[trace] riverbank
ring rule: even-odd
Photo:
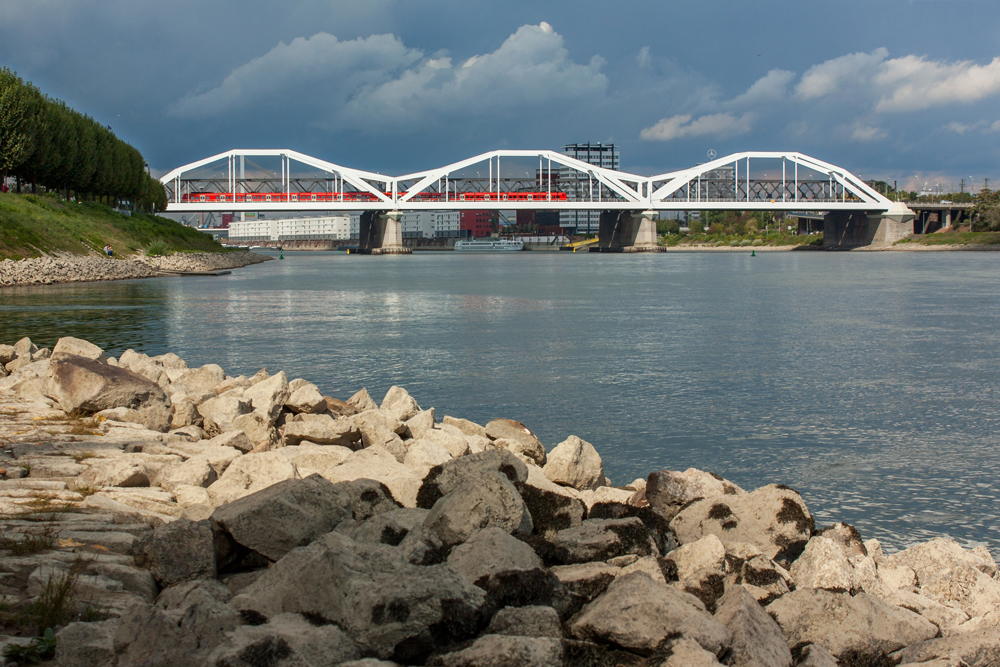
[[[233,251],[214,253],[177,253],[167,256],[150,257],[139,255],[131,259],[116,259],[99,256],[84,256],[62,253],[36,258],[0,261],[0,287],[6,287],[81,282],[123,280],[155,277],[177,272],[209,272],[237,268],[269,261],[273,258],[246,251]]]
[[[346,400],[325,396],[307,379],[290,379],[282,372],[232,377],[216,364],[191,369],[175,354],[148,357],[128,350],[115,360],[88,342],[64,337],[49,352],[24,339],[0,349],[8,378],[0,379],[0,529],[0,591],[6,644],[30,645],[29,636],[54,626],[57,665],[262,664],[262,654],[298,664],[491,666],[618,665],[661,667],[762,664],[776,667],[923,663],[991,665],[1000,659],[1000,575],[990,553],[937,538],[891,555],[847,524],[819,527],[798,492],[775,483],[750,491],[712,472],[659,469],[628,484],[612,485],[598,450],[574,434],[547,448],[525,424],[499,417],[482,425],[423,408],[401,387],[392,387],[379,404],[363,388]]]

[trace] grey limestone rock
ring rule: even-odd
[[[478,532],[464,543],[456,546],[446,560],[452,567],[469,581],[474,583],[497,572],[515,570],[529,570],[542,567],[543,563],[530,546],[512,536],[506,531],[497,527],[489,527]]]
[[[328,415],[310,415],[310,419],[293,418],[285,422],[284,429],[284,440],[286,445],[296,445],[304,441],[325,445],[335,445],[352,448],[361,440],[361,434],[354,422],[346,418],[335,419]]]
[[[546,465],[546,455],[544,446],[534,433],[522,423],[514,420],[501,418],[492,420],[485,426],[488,437],[494,440],[504,440],[510,443],[517,443],[516,448],[511,444],[511,449],[517,453],[522,453],[532,459],[540,466]]]
[[[134,551],[137,564],[149,570],[161,586],[168,586],[185,581],[205,577],[214,578],[216,574],[216,564],[212,530],[209,520],[194,522],[184,519],[179,519],[157,527],[135,544]]]
[[[94,412],[110,408],[124,407],[136,409],[154,404],[167,405],[167,396],[159,386],[143,377],[125,369],[111,366],[88,358],[70,355],[61,355],[48,361],[49,366],[44,390],[47,396],[56,401],[64,412],[71,413],[79,411]]]
[[[57,342],[52,351],[52,355],[67,354],[79,356],[101,363],[106,363],[107,359],[102,349],[95,345],[87,341],[72,337],[62,337]]]
[[[953,661],[958,664],[970,667],[993,667],[1000,664],[1000,627],[992,627],[963,634],[940,638],[934,638],[911,644],[891,656],[901,664],[917,663],[922,664],[932,664],[934,660],[945,661]]]
[[[244,625],[237,628],[209,656],[204,664],[231,667],[260,667],[264,665],[307,667],[326,665],[338,665],[360,658],[361,652],[358,647],[345,632],[335,625],[314,622],[294,613],[278,614],[263,625]]]
[[[113,663],[115,657],[114,648],[114,638],[120,619],[114,618],[97,622],[71,622],[56,634],[56,642],[55,661],[62,667],[103,667]]]
[[[504,475],[495,471],[490,471],[475,480],[467,482],[455,488],[435,502],[424,524],[436,533],[443,542],[449,546],[464,542],[483,529],[496,526],[508,533],[530,534],[532,527],[531,515],[516,489]]]
[[[740,585],[731,586],[718,602],[714,617],[732,632],[732,657],[728,664],[732,667],[790,667],[792,663],[792,656],[781,630],[777,624],[760,605],[757,600]]]
[[[614,520],[597,519],[584,521],[578,526],[558,531],[551,539],[552,552],[547,560],[563,564],[583,563],[591,561],[603,561],[628,554],[640,556],[658,555],[658,550],[641,520],[633,517]]]
[[[546,637],[558,639],[563,638],[563,628],[558,613],[552,607],[542,606],[526,606],[524,607],[509,607],[502,609],[495,614],[486,632],[488,634],[507,635],[527,637]]]
[[[544,475],[555,483],[581,490],[594,490],[604,485],[604,471],[601,457],[592,445],[576,436],[571,436],[556,446],[547,456],[547,461],[543,469]]]

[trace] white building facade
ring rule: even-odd
[[[592,165],[614,170],[620,170],[620,158],[616,145],[598,143],[594,144],[588,143],[582,144],[569,144],[564,146],[563,153],[569,156]],[[598,234],[600,210],[583,211],[560,211],[559,222],[561,228],[575,229],[577,234]],[[591,183],[587,177],[574,169],[564,167],[559,169],[559,188],[566,193],[569,201],[589,199]],[[610,196],[610,190],[602,194]],[[595,191],[595,197],[599,194]]]
[[[343,214],[329,216],[294,218],[271,220],[255,220],[230,223],[229,240],[234,243],[262,241],[309,240],[348,240],[351,236],[350,216]]]

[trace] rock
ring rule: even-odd
[[[245,454],[251,451],[253,446],[246,434],[238,430],[234,430],[219,434],[205,443],[207,447],[225,447],[234,449],[241,453]]]
[[[582,563],[609,559],[627,554],[633,554],[640,556],[657,555],[658,551],[641,521],[637,517],[617,520],[585,520],[578,526],[558,531],[551,539],[552,552],[546,560],[564,564]]]
[[[328,472],[348,459],[353,452],[346,447],[331,445],[317,445],[306,442],[300,445],[283,447],[279,451],[293,462],[302,477],[315,473],[325,476]]]
[[[480,530],[493,526],[510,533],[529,534],[532,529],[531,516],[521,497],[505,475],[492,471],[475,481],[462,484],[439,499],[432,508],[425,522],[426,526],[435,532],[445,545],[449,546],[464,542]]]
[[[178,519],[172,522],[159,526],[135,545],[136,563],[149,570],[161,586],[167,586],[203,577],[214,578],[216,574],[216,567],[211,524],[207,521],[194,522],[183,519]]]
[[[487,634],[518,636],[523,637],[547,637],[561,640],[563,636],[563,629],[557,611],[551,607],[543,606],[527,606],[525,607],[510,607],[502,609],[494,616],[487,630]]]
[[[734,585],[727,590],[717,604],[717,610],[714,615],[715,619],[727,627],[732,632],[732,658],[728,664],[732,667],[790,667],[792,663],[792,656],[780,628],[760,605],[755,598],[740,585]]]
[[[966,665],[970,667],[992,667],[1000,663],[1000,628],[989,628],[964,634],[941,638],[931,639],[910,645],[892,655],[897,664],[917,663],[929,666],[935,660],[952,660],[957,662],[959,666]]]
[[[796,663],[796,667],[838,667],[839,663],[831,653],[821,646],[813,644],[810,644],[803,647],[800,652],[800,658]]]
[[[235,418],[232,425],[234,429],[242,430],[253,445],[252,452],[270,451],[278,442],[278,436],[271,419],[261,412],[255,410],[249,413],[241,415]]]
[[[822,589],[808,588],[789,593],[768,605],[768,612],[781,627],[789,647],[807,644],[819,644],[845,664],[878,664],[890,653],[903,647],[936,636],[938,628],[925,619],[910,611],[892,606],[863,592],[853,596],[845,592],[833,592]]]
[[[400,504],[395,500],[389,488],[384,484],[376,480],[362,478],[349,481],[341,482],[336,485],[339,493],[346,494],[354,520],[361,522],[368,520],[372,517],[400,509]]]
[[[213,436],[236,430],[233,424],[236,418],[251,411],[251,405],[249,401],[241,398],[225,396],[207,400],[197,406],[198,413],[202,416],[205,432]]]
[[[660,647],[665,641],[678,635],[695,641],[710,653],[716,654],[730,643],[731,633],[727,628],[709,615],[698,599],[658,582],[644,572],[635,572],[616,579],[601,596],[586,606],[570,623],[571,633],[578,638],[592,641],[611,643],[641,654],[648,654]]]
[[[405,431],[406,427],[403,422],[393,419],[383,414],[378,410],[370,410],[358,414],[350,418],[361,434],[361,442],[366,449],[377,445],[387,449],[400,463],[405,459],[406,449],[399,434]]]
[[[695,541],[710,533],[715,535],[726,545],[739,542],[752,543],[759,547],[765,556],[779,562],[794,560],[804,548],[814,527],[814,522],[799,494],[790,488],[777,485],[768,485],[748,494],[731,494],[720,497],[694,501],[674,517],[669,525],[681,544]],[[647,485],[647,498],[651,491]]]
[[[182,428],[191,425],[203,423],[203,420],[194,403],[184,401],[179,403],[172,401],[172,412],[170,426],[171,430]]]
[[[457,458],[466,455],[470,453],[470,438],[457,431],[453,432],[444,428],[440,429],[435,428],[424,432],[423,439],[432,441],[444,447],[449,453],[451,457]]]
[[[435,423],[435,412],[433,407],[429,409],[419,412],[406,421],[406,426],[412,438],[417,439],[423,438],[426,433],[434,429]]]
[[[671,518],[684,506],[697,499],[707,499],[733,495],[742,495],[746,493],[737,485],[715,474],[691,468],[681,472],[666,470],[652,472],[648,477],[645,489],[645,497],[651,506]]]
[[[669,583],[676,580],[675,573],[671,572],[671,580],[667,581],[667,577],[661,564],[662,558],[653,556],[647,556],[638,559],[633,563],[624,567],[620,571],[621,575],[628,574],[632,572],[641,571],[648,574],[660,583]]]
[[[324,665],[341,665],[359,658],[361,654],[356,644],[340,628],[331,624],[311,622],[299,614],[278,614],[264,625],[246,625],[236,628],[223,644],[217,647],[204,664],[232,667],[293,666],[310,667]]]
[[[379,408],[371,398],[366,389],[363,388],[348,399],[347,403],[357,409],[358,413]]]
[[[292,462],[279,452],[267,452],[240,457],[234,460],[216,482],[208,486],[208,491],[216,506],[223,505],[287,479],[298,479],[300,475]]]
[[[716,667],[720,665],[715,655],[705,650],[695,641],[688,639],[680,638],[668,648],[669,654],[665,662],[660,663],[660,667]]]
[[[259,413],[268,420],[269,424],[273,424],[278,417],[283,407],[290,397],[287,376],[283,371],[253,385],[244,391],[243,398],[251,401],[254,412]]]
[[[207,489],[200,486],[196,486],[183,484],[172,486],[171,491],[174,495],[177,503],[186,510],[180,516],[192,520],[199,520],[210,517],[213,510],[211,497],[208,493]],[[194,506],[202,506],[206,509],[189,509]]]
[[[215,364],[208,364],[196,369],[191,369],[181,374],[176,382],[184,385],[199,393],[218,393],[214,390],[225,380],[225,374],[222,368]]]
[[[551,450],[547,457],[547,462],[543,469],[545,476],[553,482],[580,490],[592,490],[604,485],[604,472],[601,457],[592,445],[576,436],[571,436]]]
[[[98,575],[121,582],[125,590],[137,595],[147,602],[151,602],[156,598],[158,587],[154,578],[149,571],[129,565],[118,563],[95,561],[89,564],[88,569]]]
[[[542,561],[527,544],[509,535],[507,531],[497,527],[488,527],[476,533],[463,544],[456,546],[448,557],[447,563],[471,583],[477,583],[481,578],[485,578],[497,572],[516,570],[529,570],[543,566]]]
[[[558,667],[567,666],[572,663],[567,662],[567,650],[562,639],[535,637],[513,636],[490,634],[479,638],[469,648],[441,656],[439,663],[445,667]]]
[[[333,530],[339,523],[352,516],[348,498],[339,493],[335,485],[315,473],[303,479],[288,479],[217,508],[212,517],[237,543],[258,553],[273,561],[278,560],[294,548],[307,545],[319,536]]]
[[[420,440],[411,441],[403,462],[410,467],[419,468],[430,468],[447,462],[452,459],[452,455],[441,445],[429,440],[418,439]]]
[[[103,667],[114,663],[114,636],[120,621],[116,618],[98,622],[71,622],[56,634],[55,661],[62,667]]]
[[[918,581],[915,572],[907,566],[903,565],[889,565],[884,563],[878,567],[878,575],[885,585],[890,591],[917,586]]]
[[[294,413],[318,413],[323,412],[327,409],[325,398],[314,384],[307,383],[292,391],[284,406],[290,411]]]
[[[351,416],[360,412],[356,407],[343,401],[328,396],[324,397],[326,405],[326,410],[335,417],[344,416]]]
[[[955,602],[971,617],[981,616],[1000,606],[1000,582],[992,578],[997,565],[989,555],[966,550],[951,539],[936,538],[884,558],[884,564],[891,566],[907,566],[917,574],[922,594],[942,602]]]
[[[726,558],[728,571],[726,585],[740,584],[762,604],[766,604],[790,591],[794,586],[790,573],[781,566],[766,558],[754,544],[736,543],[727,548]]]
[[[544,447],[534,433],[523,424],[513,420],[500,418],[492,420],[486,424],[487,435],[494,440],[501,440],[517,443],[516,447],[512,445],[507,447],[516,453],[523,453],[534,461],[540,466],[544,466],[546,462],[546,456]]]
[[[157,403],[165,406],[168,399],[160,387],[146,379],[125,369],[111,366],[79,356],[62,355],[50,361],[44,391],[46,395],[56,401],[64,412],[71,413],[79,411],[94,412],[110,408],[123,407],[135,409]]]
[[[542,535],[550,535],[560,530],[580,525],[587,515],[587,509],[583,501],[576,497],[573,490],[557,485],[546,477],[541,469],[536,466],[526,466],[528,473],[526,482],[521,490],[522,496],[532,516],[536,532]]]
[[[866,546],[860,534],[854,526],[840,522],[819,531],[819,535],[831,540],[840,546],[847,557],[851,559],[861,558],[869,556]]]
[[[485,427],[468,420],[445,415],[441,424],[455,427],[463,433],[470,436],[489,437]]]
[[[344,418],[335,419],[327,415],[316,415],[314,419],[286,421],[284,428],[284,439],[286,445],[296,445],[304,441],[324,445],[335,445],[352,448],[361,438],[361,433],[356,426],[350,419]]]
[[[290,552],[232,601],[234,608],[255,611],[269,618],[284,612],[299,612],[336,624],[373,656],[411,664],[421,662],[426,655],[443,644],[473,635],[484,625],[479,613],[485,599],[483,591],[465,581],[447,565],[415,566],[406,562],[398,549],[384,545],[359,544],[335,530],[307,546]]]
[[[504,450],[489,450],[455,459],[431,469],[425,478],[417,496],[417,506],[426,509],[430,509],[442,497],[456,488],[467,483],[473,483],[494,471],[502,473],[517,488],[521,488],[529,476],[527,466],[512,454]]]
[[[14,347],[10,345],[0,344],[0,365],[4,366],[17,358],[17,353]]]
[[[938,627],[945,636],[955,633],[961,625],[969,620],[969,616],[952,602],[947,606],[917,593],[906,590],[897,590],[884,599],[888,603],[918,613]]]
[[[394,500],[405,507],[416,507],[417,495],[422,483],[423,476],[421,472],[400,463],[386,450],[380,446],[375,446],[354,452],[340,465],[328,470],[323,476],[335,483],[366,479],[370,480],[375,479],[389,489]]]
[[[28,337],[23,337],[15,343],[14,348],[17,357],[29,357],[39,349],[36,347]]]
[[[415,508],[398,508],[374,515],[361,522],[353,525],[346,523],[342,524],[341,528],[342,532],[346,532],[355,542],[373,544],[387,544],[391,546],[397,546],[414,530],[422,527],[429,511]]]
[[[380,407],[380,411],[403,423],[421,411],[417,403],[404,388],[393,386],[389,390],[385,396]]]
[[[669,520],[657,510],[648,506],[642,507],[614,502],[600,502],[590,506],[587,514],[588,518],[618,519],[633,517],[639,518],[646,527],[661,553],[668,553],[676,549],[679,545],[673,532],[669,526]],[[602,486],[598,493],[611,489]],[[581,492],[582,495],[594,492]]]
[[[695,542],[686,544],[668,553],[666,557],[676,565],[678,579],[682,580],[690,577],[701,570],[707,569],[725,573],[726,569],[726,550],[721,541],[714,535],[710,534]]]
[[[855,583],[854,568],[849,561],[844,550],[839,544],[824,536],[818,535],[811,538],[802,554],[791,565],[790,572],[798,588],[821,588],[836,590],[852,591],[856,589]]]
[[[86,485],[120,487],[146,487],[150,486],[149,472],[144,462],[130,457],[124,458],[109,459],[93,465],[81,476],[81,481]]]
[[[184,485],[198,487],[206,487],[218,479],[216,471],[206,458],[201,456],[195,456],[180,464],[165,471],[158,481],[160,487],[172,492],[178,486]]]
[[[621,569],[602,562],[591,562],[571,565],[553,567],[551,570],[565,588],[581,598],[585,602],[589,602],[604,592],[609,584],[619,575]]]
[[[62,337],[57,342],[52,351],[52,355],[66,354],[80,356],[101,363],[106,363],[107,359],[102,349],[93,344],[81,339],[70,337]]]

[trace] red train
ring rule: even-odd
[[[181,198],[181,203],[259,203],[312,202],[376,202],[380,200],[371,193],[357,192],[285,193],[276,192],[268,193],[203,193],[184,194]],[[567,201],[566,194],[561,192],[538,192],[492,193],[477,192],[456,194],[451,192],[446,201],[443,193],[423,192],[415,195],[411,201],[420,202],[520,202],[543,201]],[[385,192],[384,196],[391,198],[391,193]],[[406,192],[400,193],[400,197],[405,196]]]

